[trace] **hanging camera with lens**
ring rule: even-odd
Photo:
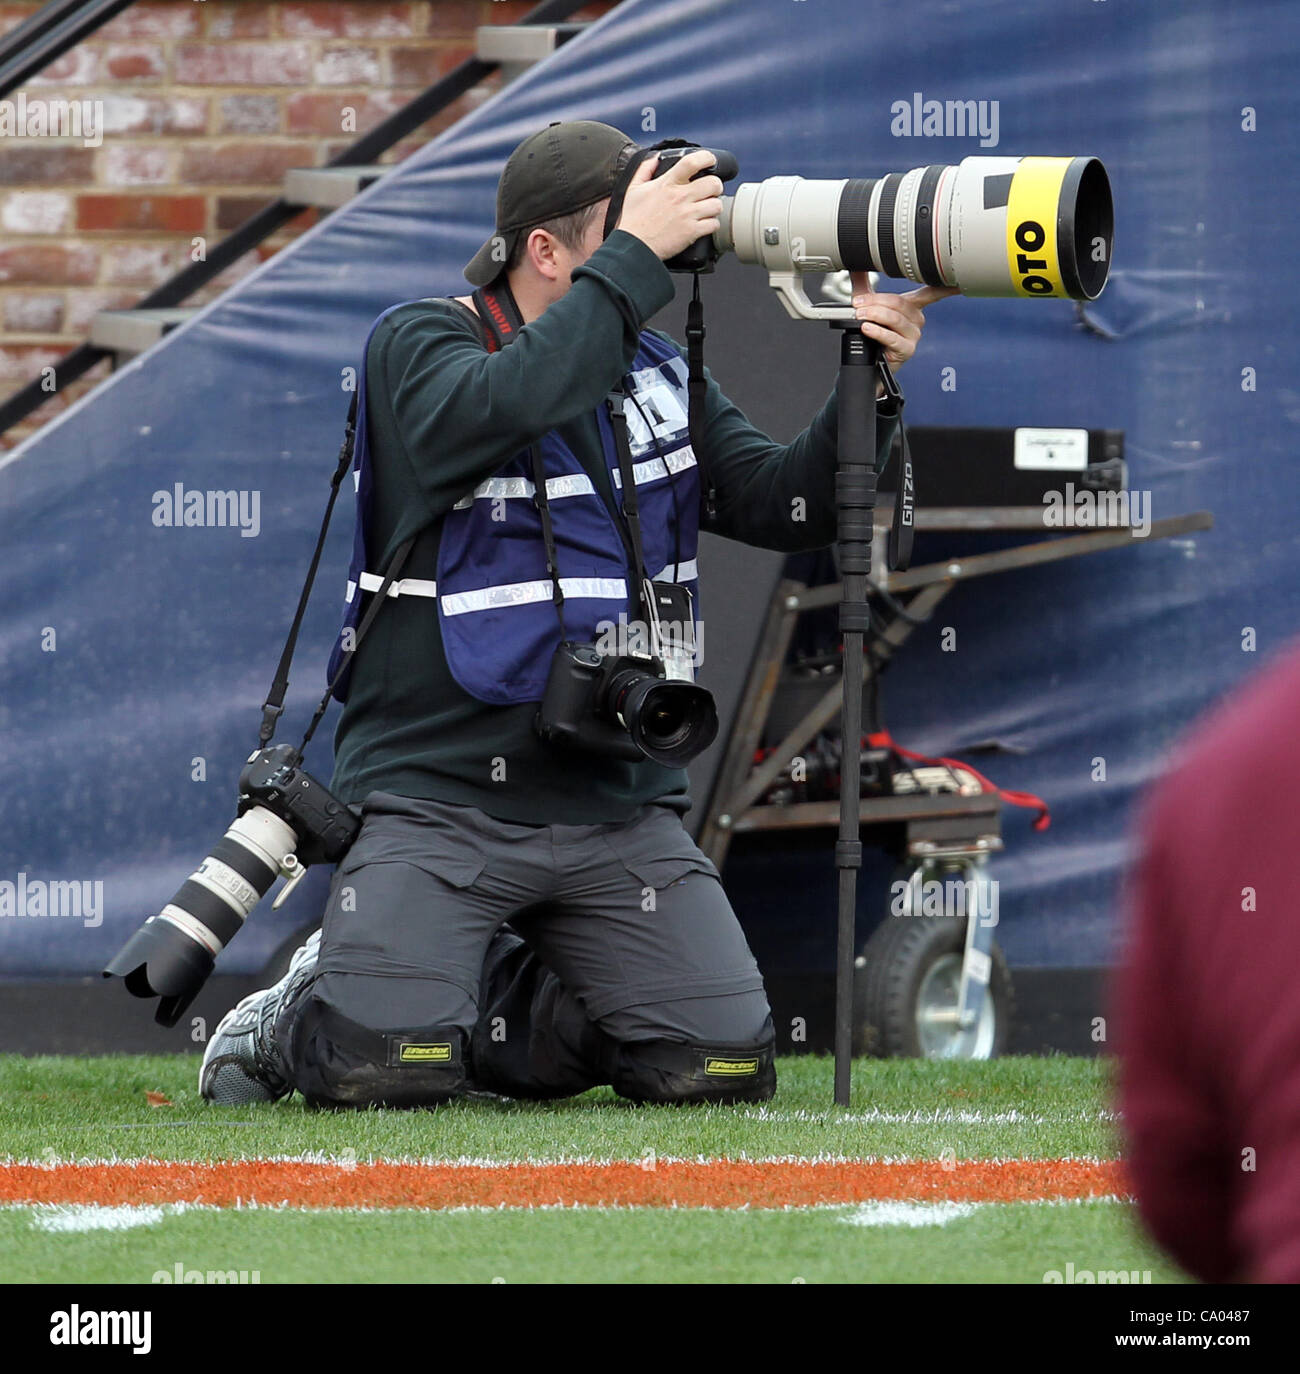
[[[535,721],[536,732],[547,742],[583,748],[633,762],[649,760],[667,767],[682,768],[711,744],[718,732],[718,717],[712,694],[694,682],[692,666],[696,656],[694,612],[689,590],[679,584],[652,580],[645,576],[633,477],[620,393],[610,398],[634,559],[641,574],[640,599],[648,639],[647,652],[605,652],[595,643],[577,643],[564,638],[563,595],[555,599],[561,634]],[[536,450],[533,454],[539,507],[546,507],[545,484]],[[553,538],[548,515],[542,521],[550,569],[556,568]]]
[[[148,919],[104,969],[104,976],[122,976],[128,992],[139,998],[160,998],[155,1017],[159,1024],[173,1027],[211,974],[216,959],[278,877],[289,879],[273,905],[281,904],[312,863],[337,863],[353,843],[361,823],[350,809],[300,766],[301,758],[294,746],[283,744],[252,753],[240,776],[237,818],[160,912]]]
[[[354,392],[329,498],[312,561],[262,714],[258,748],[249,757],[239,777],[236,819],[159,913],[147,919],[103,970],[103,977],[121,977],[129,993],[142,999],[159,998],[154,1019],[163,1026],[173,1027],[206,982],[219,955],[279,876],[288,880],[272,906],[278,909],[312,864],[337,863],[347,853],[360,830],[360,816],[301,766],[307,745],[324,716],[332,695],[416,542],[409,538],[393,553],[373,601],[362,618],[299,745],[270,745],[288,688],[289,671],[339,489],[353,462],[357,404]]]
[[[537,732],[546,740],[581,747],[631,761],[647,759],[667,767],[683,767],[711,744],[718,733],[718,718],[712,694],[694,683],[667,678],[661,658],[603,654],[596,645],[565,642],[558,645],[536,721]]]

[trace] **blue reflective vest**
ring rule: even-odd
[[[509,705],[541,700],[560,631],[537,506],[530,453],[525,448],[442,516],[436,580],[396,579],[387,593],[435,598],[444,650],[452,676],[469,695],[490,704]],[[643,330],[631,370],[622,381],[647,575],[656,580],[682,583],[690,590],[698,624],[697,552],[700,491],[698,469],[688,434],[686,364],[673,346]],[[581,643],[596,641],[634,616],[636,575],[617,525],[593,480],[555,429],[539,441],[553,528],[563,602],[564,638]],[[365,537],[374,477],[368,445],[364,364],[359,378],[353,475],[357,502],[353,552],[348,576],[343,627],[330,659],[328,677],[334,678],[364,610],[363,594],[379,590],[383,570],[373,566]],[[595,409],[603,454],[616,500],[621,503],[622,478],[607,404]],[[345,702],[350,674],[343,674],[334,695]],[[364,358],[376,328],[398,305],[385,312],[372,324]]]

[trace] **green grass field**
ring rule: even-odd
[[[945,1161],[956,1179],[965,1161],[1114,1159],[1117,1148],[1104,1061],[1058,1058],[966,1062],[863,1061],[855,1066],[853,1105],[832,1108],[830,1059],[805,1057],[781,1060],[778,1096],[761,1108],[631,1107],[604,1089],[552,1105],[467,1101],[426,1112],[318,1113],[290,1103],[232,1110],[210,1108],[197,1097],[197,1055],[86,1059],[0,1057],[0,1156],[5,1164],[130,1160],[222,1161],[306,1158],[349,1166],[384,1160],[517,1164],[572,1161],[634,1161],[811,1159]],[[1157,1284],[1180,1278],[1137,1232],[1128,1203],[1115,1200],[1012,1202],[902,1207],[860,1202],[790,1208],[601,1207],[348,1210],[264,1206],[217,1209],[172,1204],[128,1214],[79,1210],[73,1201],[29,1205],[9,1191],[0,1218],[0,1277],[9,1282],[145,1282],[159,1271],[256,1271],[259,1282],[1041,1282],[1049,1270],[1137,1271]]]

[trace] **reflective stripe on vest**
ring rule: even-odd
[[[484,589],[474,596],[485,598],[482,603],[521,600],[552,599],[552,586],[549,580],[525,584],[514,584]],[[432,598],[438,595],[436,582],[425,579],[399,579],[390,583],[387,596],[411,595]],[[698,577],[697,560],[691,559],[676,565],[669,565],[653,576],[655,581],[694,582]],[[456,614],[465,609],[480,609],[479,605],[469,605],[469,593],[458,597],[444,597],[442,603],[443,614]],[[587,585],[580,579],[561,578],[561,588],[565,597],[583,595]],[[361,591],[377,592],[383,580],[380,574],[362,573],[360,580]],[[357,583],[348,581],[345,599],[350,603],[356,594]],[[626,584],[620,581],[616,595],[626,595]]]

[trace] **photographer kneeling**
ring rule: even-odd
[[[359,547],[370,566],[353,565],[351,625],[404,540],[415,539],[397,580],[352,660],[330,792],[362,811],[361,831],[335,873],[322,927],[296,955],[282,982],[245,1000],[222,1020],[203,1059],[201,1094],[217,1104],[275,1100],[296,1089],[314,1106],[429,1106],[478,1089],[520,1098],[561,1098],[604,1083],[635,1102],[764,1101],[775,1091],[774,1030],[761,976],[713,867],[683,829],[688,784],[681,763],[708,743],[712,709],[676,670],[667,679],[589,651],[611,626],[632,629],[661,603],[693,624],[697,529],[783,552],[825,547],[835,539],[836,412],[834,395],[793,443],[781,446],[752,426],[709,377],[697,456],[688,436],[686,367],[676,342],[643,324],[675,297],[667,261],[719,227],[723,186],[705,149],[689,153],[658,178],[650,156],[628,182],[616,228],[603,234],[611,194],[636,145],[608,125],[583,121],[546,127],[515,149],[500,180],[496,232],[465,270],[476,296],[408,302],[382,315],[367,345],[358,482]],[[855,310],[894,368],[914,353],[926,305],[948,289],[875,296],[855,273]],[[702,468],[716,499],[700,509]],[[573,718],[585,698],[601,723]]]

